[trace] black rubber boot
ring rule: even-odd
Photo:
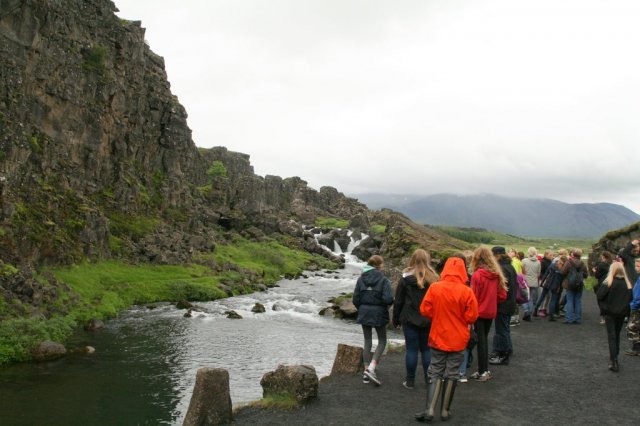
[[[451,418],[450,408],[454,395],[457,383],[457,379],[445,379],[442,394],[441,416],[441,420],[445,421]]]
[[[424,412],[415,414],[415,419],[422,422],[431,422],[435,415],[436,408],[442,388],[443,384],[443,379],[433,378],[429,384],[427,396],[426,408]]]

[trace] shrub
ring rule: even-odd
[[[211,165],[207,171],[207,175],[211,177],[212,178],[221,177],[226,178],[227,176],[227,170],[223,163],[221,161],[217,160],[211,164]]]

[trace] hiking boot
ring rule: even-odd
[[[364,375],[370,379],[376,386],[380,386],[381,385],[381,381],[378,379],[376,374],[375,373],[368,370],[365,370]]]
[[[414,380],[412,379],[408,379],[402,383],[403,387],[407,388],[408,389],[414,389]]]

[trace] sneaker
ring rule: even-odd
[[[605,323],[605,322],[604,318],[601,317],[599,321],[600,326],[601,325],[604,325]]]
[[[627,349],[626,351],[625,349],[625,355],[634,356],[640,356],[640,351],[635,351],[631,349]]]
[[[492,376],[490,372],[489,371],[485,371],[485,372],[478,376],[475,380],[480,382],[484,382],[488,381],[492,379]]]
[[[489,360],[489,364],[496,365],[508,365],[509,363],[509,358],[505,356],[497,356],[493,358],[490,358]]]
[[[402,383],[403,387],[407,388],[408,389],[414,389],[414,382],[409,380],[407,380]]]
[[[465,376],[467,375],[461,374],[459,376],[458,382],[461,383],[467,383],[468,381],[467,377]]]
[[[540,309],[537,316],[540,317],[546,317],[547,315],[547,313],[545,309]]]
[[[531,322],[531,315],[529,314],[527,314],[523,316],[522,320],[525,321]]]
[[[369,384],[371,382],[368,376],[364,375],[363,374],[363,378],[362,380],[364,384]]]
[[[471,379],[476,380],[480,377],[480,373],[478,372],[476,372],[470,375],[470,377]]]
[[[511,328],[512,327],[517,326],[520,324],[520,320],[514,320],[510,321],[510,323]]]
[[[375,385],[380,386],[381,384],[381,382],[377,377],[375,373],[368,370],[365,370],[364,375],[370,379]]]

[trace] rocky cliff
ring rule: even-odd
[[[318,216],[363,217],[366,223],[367,208],[330,187],[315,191],[299,178],[259,177],[254,174],[247,155],[231,152],[223,148],[197,149],[186,122],[187,114],[169,88],[162,58],[152,52],[144,41],[144,30],[139,23],[118,19],[113,2],[105,0],[1,0],[0,5],[0,233],[0,260],[11,265],[73,262],[83,258],[141,255],[153,260],[161,249],[173,248],[175,262],[186,261],[193,234],[215,242],[218,229],[242,229],[255,226],[268,233],[288,230],[287,219],[310,223]],[[212,174],[211,165],[218,165],[221,172]],[[209,245],[202,243],[196,248],[211,249]],[[153,244],[147,237],[154,233]]]

